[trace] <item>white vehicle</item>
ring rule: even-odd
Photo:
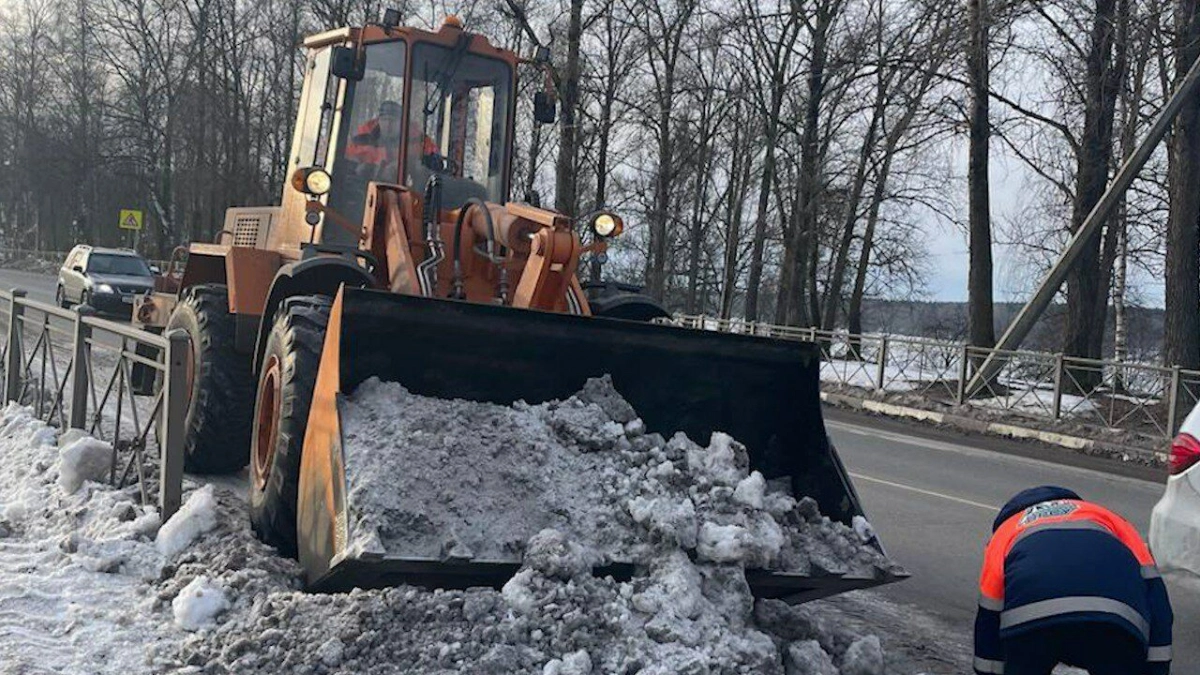
[[[1171,447],[1169,463],[1169,473],[1165,493],[1153,510],[1149,534],[1149,544],[1160,568],[1186,571],[1200,576],[1200,403],[1187,417]]]

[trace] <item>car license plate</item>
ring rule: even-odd
[[[123,295],[121,299],[123,303],[128,304],[132,304],[134,300],[134,295]]]

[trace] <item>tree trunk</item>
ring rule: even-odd
[[[731,164],[729,176],[735,177],[735,183],[728,191],[726,204],[727,220],[727,228],[724,252],[724,263],[720,307],[720,316],[724,319],[731,318],[736,292],[741,224],[744,212],[744,188],[750,185],[750,173],[753,162],[752,154],[743,146],[742,125],[734,125],[731,147]]]
[[[990,220],[989,169],[989,147],[990,129],[988,92],[990,75],[988,26],[989,22],[987,0],[969,0],[969,21],[970,43],[967,56],[970,100],[969,125],[968,206],[969,218],[968,336],[969,345],[991,348],[995,343],[994,325],[992,244]]]
[[[826,295],[822,326],[827,330],[835,330],[841,297],[849,262],[849,256],[855,232],[859,208],[866,185],[868,165],[876,143],[876,136],[886,110],[887,100],[887,84],[883,70],[883,64],[878,64],[879,69],[876,91],[876,100],[866,134],[862,142],[855,170],[854,178],[844,211],[840,241],[833,262],[833,267],[829,280],[829,288]]]
[[[580,45],[582,37],[582,22],[583,0],[571,0],[567,39],[567,60],[561,84],[560,140],[556,171],[555,210],[572,217],[578,216],[578,187],[577,157],[579,89],[581,66]]]
[[[686,314],[696,314],[703,303],[698,301],[698,291],[700,280],[701,245],[704,235],[703,214],[709,180],[709,145],[711,141],[711,126],[713,118],[711,108],[711,89],[710,94],[706,99],[700,115],[697,143],[699,144],[692,208],[688,260],[688,286],[686,298]]]
[[[1192,95],[1177,119],[1169,150],[1170,168],[1170,201],[1166,241],[1165,322],[1165,364],[1191,369],[1200,368],[1200,190],[1196,190],[1200,182],[1200,93]],[[1200,55],[1200,4],[1195,0],[1176,0],[1176,83],[1180,82],[1193,63]]]
[[[674,72],[666,74],[667,85],[661,93],[659,120],[658,164],[655,183],[654,204],[651,222],[650,241],[650,255],[647,273],[647,291],[650,296],[661,302],[665,297],[667,254],[667,223],[670,218],[671,206],[670,191],[673,179],[673,147],[670,99],[674,93]]]
[[[885,195],[893,155],[889,151],[884,157],[877,175],[864,231],[861,257],[856,272],[855,282],[848,309],[848,333],[856,335],[862,334],[862,307],[876,228],[878,222],[880,209]]]
[[[825,68],[828,56],[828,35],[840,9],[840,1],[818,4],[812,31],[811,59],[807,82],[807,98],[805,103],[801,141],[801,166],[800,171],[801,217],[789,240],[793,253],[794,266],[787,286],[780,295],[780,302],[785,304],[786,325],[808,325],[813,318],[810,307],[806,304],[805,287],[811,276],[812,248],[816,247],[817,198],[820,187],[820,111],[825,88]]]
[[[1076,166],[1076,180],[1071,231],[1077,231],[1106,189],[1113,144],[1113,125],[1116,103],[1122,78],[1119,55],[1114,63],[1114,50],[1117,20],[1117,0],[1098,0],[1092,23],[1091,38],[1085,62],[1086,79],[1084,85],[1085,92],[1084,129],[1080,138]],[[1064,339],[1064,351],[1067,355],[1098,359],[1105,329],[1109,284],[1114,247],[1111,242],[1102,246],[1102,231],[1098,230],[1089,240],[1067,276],[1067,316]],[[1073,369],[1067,382],[1070,389],[1082,392],[1091,391],[1099,382],[1099,373],[1092,370]]]
[[[771,107],[765,121],[766,131],[764,141],[765,158],[758,197],[745,309],[745,318],[750,321],[758,321],[760,314],[760,287],[763,275],[765,242],[770,195],[773,186],[776,164],[775,146],[778,139],[778,127],[784,92],[783,71],[776,71],[776,77],[772,84]]]

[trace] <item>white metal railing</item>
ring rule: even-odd
[[[871,335],[783,326],[732,319],[682,315],[668,321],[673,324],[693,328],[809,342],[819,345],[822,358],[821,379],[828,385],[858,388],[879,396],[904,393],[937,402],[989,410],[1010,412],[1047,420],[1071,422],[1103,429],[1127,431],[1157,439],[1170,438],[1177,432],[1184,416],[1200,399],[1200,372],[1150,364],[1076,358],[1053,353],[1029,351],[1002,351],[935,339],[879,334]],[[965,387],[976,366],[993,354],[1002,366],[994,378],[987,381],[969,397]]]
[[[183,330],[163,336],[96,316],[90,306],[69,310],[27,299],[23,290],[0,291],[0,311],[5,327],[0,362],[0,375],[6,400],[30,405],[37,416],[55,427],[81,429],[113,445],[109,481],[120,488],[136,483],[143,502],[156,501],[164,520],[179,509],[182,489],[183,439],[187,402],[189,338]]]

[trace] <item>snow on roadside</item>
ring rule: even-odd
[[[777,602],[752,602],[739,564],[697,563],[670,541],[646,574],[624,583],[591,575],[589,558],[569,537],[546,530],[524,543],[524,569],[502,589],[431,590],[403,587],[323,596],[299,592],[300,569],[252,538],[241,498],[224,486],[191,487],[183,509],[160,528],[157,513],[136,503],[137,489],[116,490],[87,479],[70,495],[57,484],[63,463],[55,432],[33,418],[28,409],[11,405],[0,413],[0,596],[0,663],[15,673],[313,673],[559,673],[779,673],[812,672],[816,662],[833,664],[831,674],[882,675],[872,630],[850,632],[825,619],[802,636],[817,643],[793,649],[793,610]],[[752,478],[728,486],[729,498],[742,505],[765,499],[765,487]],[[890,674],[917,672],[908,661],[888,661]],[[773,623],[759,617],[772,609],[786,620]],[[81,440],[68,431],[64,448]],[[822,617],[815,604],[799,610]]]
[[[260,591],[291,590],[298,586],[299,571],[294,562],[278,558],[270,549],[254,540],[246,526],[243,508],[227,491],[218,496],[210,486],[191,491],[183,508],[160,530],[160,519],[155,507],[139,505],[137,487],[118,490],[97,482],[98,450],[109,446],[75,430],[61,434],[33,417],[31,409],[11,403],[0,412],[0,661],[6,673],[51,673],[71,675],[160,673],[178,666],[179,645],[190,637],[186,629],[211,627],[225,608],[244,611],[253,594],[236,596],[252,582]],[[204,545],[187,545],[206,531]],[[166,543],[160,552],[155,539]]]
[[[55,430],[35,419],[28,408],[9,404],[0,415],[0,532],[6,533],[0,540],[0,661],[16,673],[45,673],[146,672],[143,645],[165,639],[158,621],[138,609],[138,601],[149,594],[162,570],[162,562],[148,542],[158,522],[151,509],[135,504],[136,490],[107,490],[94,483],[84,483],[72,494],[66,494],[58,484],[60,454]],[[64,467],[70,466],[70,456],[64,456]]]

